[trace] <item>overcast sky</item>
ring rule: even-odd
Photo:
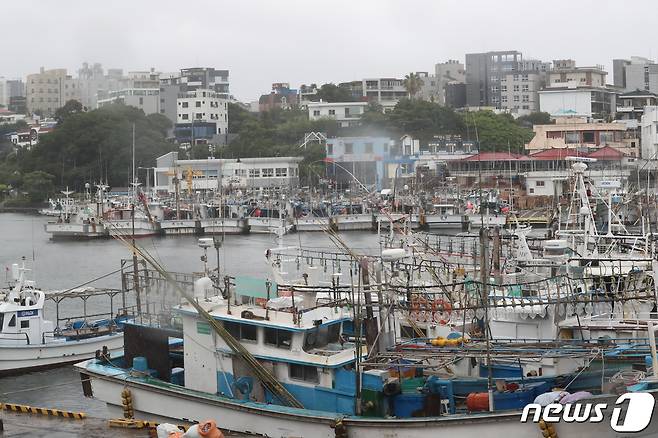
[[[651,0],[606,1],[570,0],[537,1],[533,0],[398,0],[305,0],[233,1],[211,0],[174,1],[129,0],[96,1],[90,0],[2,1],[2,36],[0,40],[0,76],[22,77],[40,68],[68,68],[73,75],[83,61],[130,70],[144,70],[153,67],[158,71],[171,72],[185,67],[206,66],[230,70],[230,91],[238,100],[249,101],[270,90],[272,82],[289,82],[294,89],[303,83],[338,82],[378,76],[402,76],[411,71],[432,71],[435,63],[449,59],[464,60],[464,53],[494,50],[520,50],[526,58],[554,59],[573,58],[580,65],[604,64],[609,70],[608,82],[612,83],[612,59],[632,56],[658,57],[656,22],[658,16],[658,2]]]

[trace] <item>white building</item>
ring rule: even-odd
[[[228,133],[228,101],[222,97],[222,94],[210,89],[199,89],[185,93],[179,93],[177,101],[177,124],[190,124],[193,122],[215,123],[215,135],[224,135]]]
[[[122,103],[126,105],[135,107],[143,110],[146,115],[158,113],[160,112],[160,92],[159,88],[129,88],[110,92],[108,98],[98,100],[98,106],[99,108],[103,106],[115,103]]]
[[[641,127],[641,158],[648,160],[652,160],[658,158],[658,106],[646,106],[640,123]]]
[[[324,102],[308,102],[308,108],[309,120],[316,120],[324,118],[328,118],[336,120],[340,127],[356,126],[360,123],[359,119],[365,111],[368,106],[368,102],[336,102],[332,103]]]
[[[396,78],[367,78],[362,80],[363,95],[371,102],[376,102],[383,106],[385,111],[390,110],[395,107],[399,100],[409,97],[409,94],[404,85],[404,80]]]
[[[606,119],[615,115],[616,111],[616,94],[614,90],[604,88],[582,87],[568,87],[564,88],[550,87],[538,92],[540,111],[549,113],[552,117],[565,116],[582,116],[590,118],[602,119]]]
[[[282,157],[223,159],[214,158],[187,160],[178,160],[178,152],[171,152],[157,158],[153,174],[155,191],[171,193],[175,192],[174,175],[180,182],[179,190],[188,189],[190,180],[192,185],[191,190],[216,190],[220,187],[255,191],[263,194],[280,191],[285,191],[298,187],[299,183],[299,164],[304,157]]]

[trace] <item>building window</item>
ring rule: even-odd
[[[196,107],[199,108],[201,107],[201,103],[200,101],[196,101],[195,104]]]
[[[508,99],[508,96],[504,95],[502,96],[501,97],[501,102],[503,103],[507,103]]]
[[[373,152],[373,143],[365,143],[365,153],[368,154],[372,154]]]
[[[319,379],[317,367],[290,363],[289,366],[289,375],[291,379],[300,380],[307,382],[314,383],[319,383]]]
[[[189,118],[188,114],[182,114],[182,119],[184,120],[188,120]]]
[[[23,329],[29,328],[29,320],[21,320],[20,323],[20,328]]]
[[[513,99],[515,103],[516,102],[519,102],[519,95],[514,95]]]
[[[265,344],[273,345],[279,348],[290,349],[291,347],[292,334],[290,331],[272,328],[265,328]]]
[[[262,176],[265,177],[273,177],[274,175],[274,169],[272,168],[266,168],[262,169]]]
[[[276,177],[287,177],[287,168],[276,168]]]
[[[507,87],[506,85],[502,85],[501,88],[501,92],[507,92]]]
[[[143,102],[143,97],[140,97],[139,100],[139,105],[143,105],[144,101]]]
[[[528,74],[522,74],[522,81],[528,81],[529,79],[529,78]]]
[[[522,98],[522,102],[529,102],[529,95],[523,95]]]
[[[252,178],[256,178],[260,177],[260,169],[249,169],[249,177]]]
[[[182,107],[184,108],[188,108],[189,104],[188,102],[182,102]]]
[[[345,154],[353,154],[353,144],[351,143],[345,143]]]
[[[330,109],[329,111],[329,115],[335,115],[335,109]]]
[[[514,74],[513,76],[513,80],[516,81],[520,80],[519,79],[519,75],[518,74]]]
[[[535,184],[538,187],[544,187],[545,185],[545,181],[541,180],[537,180]]]
[[[314,116],[320,116],[320,111],[318,110],[314,110],[313,113]]]
[[[516,92],[520,91],[520,89],[519,85],[514,85],[513,87],[513,91]]]

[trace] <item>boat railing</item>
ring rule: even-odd
[[[20,341],[25,340],[28,346],[29,345],[31,344],[29,334],[25,332],[2,332],[0,335],[0,340],[7,340]],[[7,335],[17,335],[13,337],[9,336],[5,336]]]

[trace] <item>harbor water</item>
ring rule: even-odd
[[[3,283],[11,276],[11,266],[25,256],[27,266],[32,270],[27,277],[36,280],[37,286],[45,290],[61,290],[75,287],[119,269],[121,259],[129,259],[131,254],[128,248],[117,240],[52,241],[43,229],[48,218],[40,216],[5,213],[0,215],[0,265],[4,271]],[[104,418],[108,415],[103,403],[83,397],[79,376],[70,366],[57,369],[26,374],[20,376],[0,378],[0,401],[85,412],[92,416]],[[260,234],[226,236],[220,251],[220,267],[222,272],[237,275],[266,276],[269,272],[264,256],[266,250],[277,245],[274,235]],[[199,240],[192,235],[171,237],[139,238],[138,245],[147,250],[169,271],[192,273],[202,271],[201,251],[197,244]],[[282,245],[300,245],[310,248],[338,249],[324,232],[307,233],[296,233],[284,236]],[[356,231],[340,234],[351,249],[363,253],[372,253],[378,251],[378,239],[376,233]],[[89,286],[120,288],[120,275],[116,273],[91,284]],[[81,314],[81,304],[66,300],[67,310],[73,314]],[[211,248],[208,253],[209,265],[214,268],[217,264],[215,248]],[[51,309],[50,313],[49,318],[55,318]]]

